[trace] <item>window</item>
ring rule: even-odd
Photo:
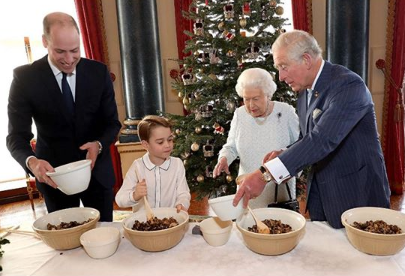
[[[24,37],[28,37],[30,42],[32,57],[33,62],[47,54],[47,50],[42,46],[42,21],[44,16],[50,12],[61,11],[65,12],[73,16],[77,20],[75,5],[73,0],[43,0],[39,1],[25,0],[14,0],[0,3],[0,23],[2,27],[0,34],[0,59],[2,63],[0,70],[1,79],[0,84],[0,135],[1,139],[0,144],[0,161],[2,165],[0,167],[0,183],[23,178],[25,177],[25,173],[21,167],[11,156],[6,146],[6,137],[8,133],[8,124],[7,107],[9,90],[12,79],[13,68],[28,63],[24,41]],[[34,127],[33,132],[36,132]]]

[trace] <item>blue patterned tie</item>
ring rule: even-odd
[[[62,92],[64,100],[65,101],[68,112],[73,116],[74,114],[74,102],[72,92],[70,87],[67,81],[67,74],[63,72],[61,73],[63,74],[62,81]]]

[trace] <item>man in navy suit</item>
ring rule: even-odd
[[[290,177],[295,176],[306,167],[310,166],[307,190],[307,207],[312,221],[327,221],[333,228],[342,228],[341,214],[348,209],[364,206],[372,206],[390,208],[390,193],[384,160],[377,130],[374,107],[370,93],[362,79],[355,73],[342,66],[332,64],[322,59],[322,51],[314,37],[305,32],[297,30],[281,34],[272,46],[274,62],[279,71],[279,79],[287,83],[293,91],[298,93],[297,109],[300,125],[300,139],[286,149],[269,153],[264,157],[263,166],[258,170],[248,175],[244,180],[234,199],[236,205],[243,196],[245,207],[250,198],[258,196],[262,191],[267,181],[273,180],[280,184]]]
[[[44,197],[48,212],[71,207],[78,207],[81,199],[84,206],[99,209],[101,221],[112,221],[113,201],[114,197],[113,190],[115,179],[109,147],[117,135],[121,126],[118,116],[113,87],[109,72],[104,64],[80,57],[80,38],[78,26],[74,19],[69,15],[57,12],[49,14],[43,20],[44,33],[42,38],[44,47],[48,49],[48,55],[30,64],[15,68],[9,96],[8,111],[9,121],[7,141],[7,146],[11,154],[24,169],[35,176],[38,188]],[[56,188],[58,186],[45,173],[54,171],[54,167],[84,159],[91,159],[92,174],[88,190],[75,195],[66,195]],[[31,127],[33,118],[37,128],[37,139],[35,153],[30,146],[30,141],[33,137]],[[63,95],[67,95],[71,98],[68,105]],[[64,94],[66,89],[71,94]]]

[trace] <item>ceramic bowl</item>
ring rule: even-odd
[[[239,217],[236,223],[237,229],[241,232],[245,245],[254,252],[264,255],[279,255],[287,253],[296,247],[304,235],[306,222],[305,218],[300,214],[290,210],[278,208],[260,208],[252,210],[256,216],[256,217],[262,221],[266,219],[280,220],[282,223],[290,225],[292,229],[291,232],[279,234],[261,234],[248,231],[248,227],[251,227],[256,224],[253,218],[249,212]]]
[[[46,174],[58,185],[58,189],[67,195],[71,195],[79,193],[87,189],[90,181],[91,173],[91,160],[82,160],[63,165],[55,168],[55,172],[47,172]]]
[[[361,207],[348,210],[343,213],[341,217],[341,220],[346,230],[347,237],[353,247],[362,252],[373,255],[393,255],[403,250],[405,246],[405,214],[394,210],[384,208],[372,207]],[[358,229],[352,226],[354,222],[364,223],[370,220],[382,220],[388,224],[399,226],[402,230],[402,234],[381,234],[373,233]]]
[[[221,246],[227,243],[230,237],[232,229],[233,223],[232,221],[223,221],[216,217],[211,217],[213,218],[208,218],[202,221],[199,225],[204,238],[207,243],[212,246]]]
[[[117,228],[113,227],[100,227],[88,231],[81,235],[80,241],[84,248],[87,254],[91,257],[97,259],[101,259],[106,258],[114,254],[118,247],[120,240],[120,232]]]
[[[189,222],[189,216],[187,212],[183,211],[177,212],[176,208],[152,208],[155,217],[159,219],[174,217],[180,225],[168,229],[153,231],[140,231],[132,229],[135,220],[142,222],[147,222],[145,210],[141,210],[129,216],[122,222],[124,230],[126,236],[134,246],[142,250],[152,252],[163,251],[171,248],[177,245],[183,238]]]
[[[245,210],[243,207],[243,199],[241,199],[236,207],[233,206],[233,200],[235,196],[235,194],[231,195],[230,195],[209,199],[208,202],[210,206],[218,217],[223,221],[226,221],[236,219],[242,214],[243,214]]]
[[[33,225],[33,229],[46,244],[51,247],[58,250],[63,250],[72,249],[80,246],[80,236],[87,231],[95,228],[100,216],[100,214],[98,210],[92,208],[82,207],[77,207],[75,208],[69,208],[53,212],[43,216],[34,221]],[[58,230],[47,230],[48,223],[55,225],[59,225],[63,222],[67,223],[73,221],[81,223],[90,219],[91,218],[92,220],[76,227]]]

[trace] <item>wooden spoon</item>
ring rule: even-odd
[[[28,235],[36,237],[36,238],[41,239],[37,234],[37,233],[31,231],[17,230],[18,227],[13,227],[9,228],[0,228],[0,233],[2,232],[9,233],[13,233],[17,234]]]
[[[148,201],[146,196],[144,196],[144,203],[146,214],[147,220],[150,221],[155,217],[151,208]],[[135,173],[139,183],[140,180],[139,175],[136,165],[135,168]]]
[[[256,222],[257,228],[259,233],[264,234],[270,234],[270,230],[269,227],[256,217],[252,209],[248,206],[248,209]]]

